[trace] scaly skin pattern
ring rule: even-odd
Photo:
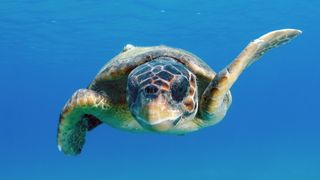
[[[197,100],[198,102],[197,90],[196,77],[188,70],[180,67],[179,64],[172,60],[175,63],[170,63],[169,60],[164,60],[162,61],[152,61],[143,65],[139,66],[135,71],[135,73],[131,73],[130,76],[136,79],[137,85],[141,87],[141,89],[148,90],[150,89],[156,91],[164,91],[170,93],[171,87],[174,86],[178,92],[174,94],[178,100],[183,98],[183,103],[188,111],[188,113],[192,113],[197,110]],[[188,91],[186,98],[182,97],[184,89]],[[179,84],[174,84],[174,79],[182,79]],[[136,96],[136,92],[129,92]],[[184,86],[188,86],[185,89]],[[179,92],[182,92],[181,96]],[[182,78],[178,77],[181,76]],[[148,88],[153,87],[155,88]]]
[[[176,125],[164,133],[179,134],[183,134],[201,129],[201,128],[211,126],[221,121],[226,114],[231,102],[231,96],[230,89],[243,71],[270,49],[286,43],[301,34],[301,31],[293,29],[283,29],[268,33],[249,43],[245,49],[227,66],[217,74],[205,63],[201,59],[186,51],[165,46],[143,47],[135,47],[131,45],[126,46],[122,52],[103,67],[87,89],[77,90],[64,107],[60,116],[58,128],[58,148],[66,154],[75,155],[80,153],[85,141],[85,135],[87,131],[93,129],[101,123],[105,123],[115,128],[135,132],[151,132],[140,125],[131,114],[127,99],[128,91],[127,87],[128,77],[131,71],[141,65],[159,58],[168,58],[179,63],[187,68],[195,75],[193,79],[188,75],[189,88],[188,95],[194,99],[185,102],[185,106],[192,111],[195,110],[197,114],[192,120],[178,122]],[[169,77],[176,76],[173,69],[167,70],[164,66],[159,68],[164,74],[155,74],[155,79],[150,80],[141,78],[140,83],[154,84],[157,88],[165,91],[171,84]],[[158,71],[156,67],[149,67],[148,72]],[[195,106],[199,98],[199,107]]]
[[[153,131],[159,132],[161,131],[167,133],[167,131],[178,133],[179,132],[189,132],[190,129],[181,128],[179,124],[192,120],[196,116],[198,105],[198,101],[196,77],[193,73],[180,63],[171,58],[165,57],[161,57],[139,66],[130,73],[128,77],[128,88],[127,86],[128,96],[127,101],[134,118],[144,127]],[[158,123],[167,121],[161,125]]]
[[[66,104],[63,109],[60,116],[58,132],[58,145],[59,149],[68,154],[79,154],[84,143],[84,139],[86,132],[90,126],[90,121],[86,115],[92,115],[97,118],[101,118],[101,112],[106,110],[106,112],[110,109],[110,105],[108,99],[93,91],[84,89],[80,89],[74,93],[74,94]]]
[[[301,31],[293,29],[284,29],[282,30],[272,31],[249,43],[247,46],[234,61],[216,75],[210,83],[204,92],[201,98],[200,110],[200,114],[202,118],[207,124],[212,125],[217,123],[221,121],[226,114],[230,104],[226,103],[226,96],[229,92],[229,90],[236,81],[243,71],[270,49],[284,44],[301,34]]]

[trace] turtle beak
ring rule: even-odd
[[[142,93],[139,99],[140,103],[140,108],[137,108],[135,114],[136,118],[141,125],[149,129],[154,131],[161,132],[166,131],[175,126],[180,119],[181,119],[182,113],[178,110],[173,108],[168,102],[167,98],[162,94],[158,94],[157,96],[153,95],[154,96],[149,96],[145,94],[143,96]]]

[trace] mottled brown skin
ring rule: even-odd
[[[136,67],[147,62],[160,57],[169,57],[179,62],[187,67],[192,71],[193,71],[197,78],[203,77],[205,79],[211,79],[214,77],[215,73],[208,65],[199,58],[189,52],[179,49],[169,47],[165,46],[154,46],[150,47],[133,47],[125,49],[102,68],[91,85],[95,84],[96,82],[109,80],[116,79],[126,76]]]
[[[198,98],[200,99],[203,92],[214,77],[216,73],[204,62],[199,58],[191,53],[184,50],[163,46],[155,46],[151,47],[137,47],[125,48],[122,52],[107,63],[100,71],[96,77],[87,88],[103,94],[111,94],[110,99],[113,107],[121,106],[124,108],[116,108],[124,110],[120,113],[130,114],[129,109],[123,107],[127,106],[126,97],[126,89],[128,74],[135,68],[140,65],[160,57],[168,57],[173,59],[189,68],[196,76],[197,80],[193,79],[192,86],[194,91],[195,83],[197,83]],[[106,123],[114,127],[123,129],[117,125],[120,123],[118,117],[113,124],[109,119]],[[205,126],[200,119],[194,122],[198,123],[191,126],[193,131],[198,130],[198,126],[202,124]],[[138,125],[134,128],[138,131],[147,131]],[[135,120],[132,116],[131,120],[126,119],[126,122]],[[181,132],[182,134],[191,130],[189,129]],[[125,128],[126,131],[132,131],[132,130]],[[200,116],[198,113],[196,119]],[[188,102],[191,106],[191,101]],[[114,111],[118,113],[118,110]]]
[[[197,90],[197,84],[192,81],[195,81],[196,77],[192,72],[180,63],[173,59],[168,57],[161,57],[145,63],[141,65],[132,71],[131,72],[128,77],[128,97],[127,99],[130,110],[135,120],[137,120],[140,125],[147,129],[157,132],[168,133],[180,133],[190,131],[190,129],[182,128],[178,125],[182,122],[192,121],[198,111],[198,99],[196,88]]]
[[[84,143],[86,132],[94,128],[103,122],[115,128],[133,132],[143,132],[156,130],[156,132],[176,134],[183,134],[195,131],[202,128],[216,124],[223,119],[232,101],[230,89],[240,75],[248,66],[254,62],[270,49],[276,47],[289,41],[300,34],[301,31],[293,29],[285,29],[270,32],[250,43],[231,64],[217,74],[205,63],[196,56],[186,51],[165,46],[143,47],[135,47],[131,45],[127,45],[121,53],[114,58],[103,67],[87,89],[77,90],[64,107],[60,116],[58,132],[58,148],[67,154],[75,155],[80,153]],[[189,79],[190,88],[188,93],[191,98],[196,92],[199,102],[199,109],[192,120],[182,120],[173,126],[169,123],[164,123],[156,124],[151,129],[147,129],[141,126],[132,115],[129,109],[127,99],[127,85],[129,73],[138,66],[162,57],[172,59],[178,63],[180,63],[190,70],[194,78]],[[193,109],[195,101],[194,99],[186,98],[183,103],[186,109]],[[157,110],[157,102],[149,106]],[[159,111],[161,116],[168,117]],[[160,86],[165,89],[166,85]]]

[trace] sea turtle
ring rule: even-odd
[[[242,72],[252,63],[268,50],[287,42],[301,34],[301,30],[289,29],[283,29],[268,33],[251,42],[247,46],[235,60],[217,74],[202,60],[189,52],[183,50],[165,46],[139,47],[131,45],[126,45],[120,54],[115,57],[102,68],[95,78],[86,89],[80,89],[75,92],[63,108],[60,117],[58,128],[58,148],[66,154],[75,155],[80,153],[84,143],[86,133],[102,123],[106,123],[112,127],[133,132],[152,132],[182,135],[191,132],[216,124],[223,119],[231,103],[231,94],[229,90]]]

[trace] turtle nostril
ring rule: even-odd
[[[156,97],[158,93],[159,90],[158,87],[157,87],[153,85],[150,85],[146,87],[145,88],[144,90],[145,96],[150,97]]]

